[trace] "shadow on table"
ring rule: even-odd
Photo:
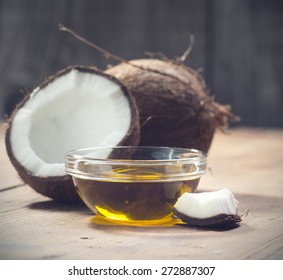
[[[73,204],[66,204],[57,202],[50,200],[45,200],[47,201],[42,201],[33,203],[28,205],[27,207],[34,210],[48,211],[51,212],[69,212],[80,213],[84,215],[93,215],[93,214],[83,203]]]

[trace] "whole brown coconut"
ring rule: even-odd
[[[96,146],[139,145],[139,116],[135,101],[124,85],[115,78],[92,68],[74,66],[64,69],[48,79],[31,93],[24,98],[14,111],[9,120],[5,139],[8,156],[23,181],[39,193],[60,202],[72,203],[80,201],[70,176],[65,173],[65,154],[71,150]]]
[[[209,95],[205,82],[198,72],[177,62],[167,60],[151,59],[140,59],[122,63],[106,70],[106,73],[111,74],[124,83],[135,98],[139,111],[140,116],[141,136],[140,145],[149,146],[165,146],[186,147],[193,148],[208,152],[216,128],[226,126],[230,120],[234,120],[238,119],[230,112],[229,106],[224,106],[219,104]]]

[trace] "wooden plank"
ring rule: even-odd
[[[200,230],[181,226],[149,228],[141,228],[133,227],[96,225],[91,222],[92,214],[84,207],[75,207],[60,205],[42,198],[33,192],[30,188],[23,187],[1,194],[1,200],[0,259],[258,259],[273,258],[273,253],[276,252],[276,258],[282,258],[283,230],[282,199],[270,197],[244,195],[236,194],[243,208],[250,208],[250,213],[239,228],[227,231]]]
[[[143,52],[161,52],[173,59],[183,53],[189,44],[189,34],[195,34],[195,45],[192,56],[188,60],[191,65],[197,68],[204,66],[205,50],[205,16],[199,16],[205,9],[205,1],[179,0],[172,5],[172,0],[157,1],[145,0],[127,0],[81,1],[51,0],[47,1],[29,0],[14,0],[12,4],[10,0],[1,0],[0,19],[1,48],[0,57],[0,87],[1,91],[0,100],[0,120],[4,113],[9,113],[14,107],[15,103],[23,97],[19,90],[30,90],[35,87],[48,76],[69,65],[93,65],[103,69],[109,64],[116,64],[117,61],[110,60],[90,47],[86,46],[69,35],[58,31],[58,23],[64,24],[95,43],[126,59],[137,59],[145,56]]]
[[[76,206],[64,205],[53,202],[36,193],[28,185],[0,192],[0,259],[283,259],[283,209],[282,178],[283,156],[282,150],[283,130],[273,130],[243,129],[232,130],[230,135],[216,134],[209,156],[209,165],[214,173],[208,173],[201,181],[200,190],[213,190],[226,186],[234,192],[240,204],[238,209],[242,213],[249,208],[249,215],[243,218],[243,222],[240,227],[228,231],[206,230],[196,229],[183,226],[163,227],[134,227],[97,225],[92,222],[93,215],[84,205]],[[9,162],[2,162],[2,166],[9,165]]]
[[[7,188],[16,186],[17,185],[22,184],[22,182],[14,168],[10,162],[10,161],[6,152],[6,148],[4,138],[5,136],[6,126],[7,125],[0,122],[0,167],[1,165],[0,172],[0,191]]]
[[[233,191],[248,194],[256,194],[264,196],[268,196],[283,197],[283,187],[282,189],[283,175],[282,171],[283,165],[283,135],[282,130],[270,129],[256,129],[243,128],[231,130],[227,135],[220,132],[216,134],[210,151],[208,157],[208,165],[210,169],[201,181],[199,189],[207,189],[212,190],[220,186],[227,186]]]
[[[69,26],[83,36],[126,59],[130,59],[143,57],[145,51],[162,52],[171,58],[182,54],[189,42],[189,34],[195,34],[195,44],[187,63],[194,68],[202,67],[209,87],[219,102],[231,104],[234,112],[242,117],[242,125],[283,127],[282,111],[283,107],[282,98],[283,81],[281,77],[283,61],[283,39],[282,32],[283,22],[282,18],[283,2],[279,0],[268,1],[264,0],[228,1],[186,0],[171,1],[131,0],[80,1],[54,0],[45,1],[31,0],[1,0],[0,19],[0,73],[0,119],[14,108],[15,103],[23,97],[19,90],[30,90],[48,76],[68,65],[78,64],[83,65],[94,65],[104,69],[107,65],[116,63],[77,41],[69,35],[57,31],[59,22]]]
[[[209,4],[212,15],[210,24],[213,26],[209,29],[214,32],[207,34],[210,38],[212,50],[208,59],[212,60],[209,77],[211,77],[213,91],[220,102],[231,104],[235,113],[242,117],[242,121],[243,125],[283,127],[283,118],[280,116],[282,111],[282,95],[283,81],[279,78],[277,73],[282,72],[283,53],[282,52],[283,40],[281,35],[283,23],[282,18],[283,1],[267,1],[263,0],[253,1],[238,1],[230,0],[226,1],[216,0]]]

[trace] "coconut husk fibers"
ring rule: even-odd
[[[18,111],[30,98],[30,94],[27,94],[19,104],[18,104],[8,120],[8,126],[5,137],[7,153],[14,167],[22,180],[37,192],[58,202],[71,203],[77,203],[81,201],[75,189],[71,176],[68,175],[60,176],[40,177],[33,174],[18,162],[13,152],[10,139],[11,135],[11,129],[13,125],[13,120]],[[40,89],[45,87],[56,79],[74,69],[75,69],[81,72],[90,73],[104,76],[119,85],[128,99],[130,104],[132,117],[130,127],[127,133],[118,145],[124,146],[131,145],[136,146],[139,142],[139,116],[137,107],[133,97],[122,83],[114,77],[106,74],[92,67],[74,66],[69,66],[48,78],[39,86],[39,90],[35,93],[40,95]],[[93,120],[95,125],[96,120]]]
[[[213,97],[209,96],[207,87],[203,79],[198,72],[177,62],[167,60],[151,59],[140,59],[122,63],[106,70],[106,73],[114,76],[122,82],[134,96],[139,110],[140,117],[141,135],[140,146],[165,146],[193,148],[208,152],[216,127],[224,128],[232,120],[238,119],[230,111],[229,106],[221,105],[214,101]]]
[[[174,208],[173,207],[173,211],[178,218],[179,218],[188,225],[194,227],[212,228],[215,227],[228,227],[233,226],[239,224],[242,220],[240,216],[239,215],[227,214],[223,214],[223,213],[212,217],[201,219],[186,216],[185,214],[181,213]]]

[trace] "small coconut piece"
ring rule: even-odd
[[[191,226],[206,227],[229,226],[241,222],[241,219],[237,212],[238,201],[235,198],[232,192],[226,188],[220,190],[212,192],[194,193],[184,193],[178,200],[175,205],[173,210],[177,217]]]
[[[70,150],[82,148],[102,146],[135,145],[139,144],[139,116],[135,102],[125,86],[113,77],[91,68],[75,66],[66,68],[48,79],[38,87],[17,106],[8,122],[8,128],[6,134],[6,142],[7,152],[13,165],[24,182],[40,193],[57,201],[68,202],[80,201],[71,178],[65,171],[65,154]]]
[[[170,60],[150,59],[137,59],[121,63],[106,70],[106,73],[113,75],[124,83],[135,98],[140,114],[141,138],[140,146],[167,146],[193,148],[208,152],[216,128],[225,127],[231,121],[237,120],[237,117],[230,112],[229,106],[222,105],[216,102],[208,93],[208,89],[204,80],[199,73],[191,68],[179,63]]]

